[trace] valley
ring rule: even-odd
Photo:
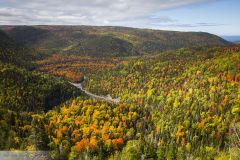
[[[170,160],[195,159],[237,159],[239,154],[240,115],[240,98],[239,94],[240,72],[240,46],[224,40],[217,36],[200,32],[178,32],[120,27],[68,26],[1,26],[0,41],[0,150],[49,151],[52,159],[125,159],[129,160],[142,159],[166,159]],[[85,75],[88,80],[83,80]]]
[[[91,98],[98,99],[109,102],[110,103],[115,103],[115,104],[119,103],[120,99],[121,98],[117,98],[113,99],[109,94],[106,96],[97,95],[86,90],[82,88],[82,83],[75,83],[69,82],[70,84],[78,88]]]

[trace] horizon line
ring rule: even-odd
[[[240,34],[228,34],[230,35],[224,34],[217,34],[209,32],[203,31],[193,31],[189,30],[189,31],[171,30],[162,29],[147,27],[134,27],[128,26],[112,25],[92,25],[76,24],[63,24],[65,25],[61,24],[0,24],[0,26],[13,26],[11,27],[18,26],[71,26],[75,27],[79,26],[96,27],[120,27],[125,28],[140,29],[153,30],[160,31],[164,31],[181,32],[191,32],[198,33],[196,32],[203,33],[207,33],[220,36],[220,37],[227,36],[240,36]]]

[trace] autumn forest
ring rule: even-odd
[[[205,33],[178,32],[138,29],[119,27],[99,27],[31,26],[25,27],[1,26],[0,37],[0,150],[15,151],[48,151],[51,159],[73,160],[77,159],[122,160],[155,159],[166,160],[213,160],[238,160],[240,153],[240,89],[240,46],[224,40],[217,36]],[[89,92],[106,97],[119,98],[118,103],[90,97],[80,89],[68,83],[80,83],[83,88]],[[83,77],[88,77],[82,82]]]

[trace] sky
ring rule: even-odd
[[[123,26],[141,28],[146,28],[166,30],[187,31],[198,31],[207,32],[219,35],[240,35],[240,0],[0,0],[0,25],[86,25],[109,26]]]

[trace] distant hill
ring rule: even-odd
[[[34,57],[30,54],[28,49],[21,44],[19,44],[11,38],[5,33],[1,31],[0,32],[0,62],[5,63],[10,63],[19,66],[23,67],[27,67],[27,68],[31,67],[31,62],[30,64],[31,58]]]
[[[218,46],[223,46],[231,44],[231,43],[215,35],[202,32],[182,32],[168,31],[144,29],[140,29],[124,27],[106,27],[84,26],[1,26],[0,28],[8,34],[12,38],[18,42],[27,45],[27,46],[35,49],[37,53],[46,54],[58,53],[65,54],[77,54],[91,56],[123,56],[158,53],[164,51],[187,47]]]
[[[239,43],[240,41],[240,36],[222,36],[223,38],[224,39],[231,42],[235,43]]]

